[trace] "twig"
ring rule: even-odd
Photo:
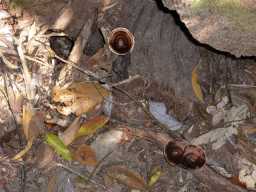
[[[227,85],[229,88],[240,89],[256,88],[256,86],[251,85],[237,84],[228,84]]]
[[[21,46],[21,43],[18,47],[18,51],[21,61],[23,69],[23,74],[25,82],[26,87],[26,91],[28,100],[29,106],[28,106],[32,115],[34,115],[34,109],[33,107],[35,103],[35,90],[33,89],[32,82],[28,69],[23,53]]]
[[[75,174],[81,177],[86,180],[88,180],[88,177],[77,172],[64,165],[60,163],[55,163],[56,166],[58,166],[62,167]],[[89,181],[105,189],[108,189],[103,185],[102,184],[95,182],[97,181],[91,180]]]
[[[88,183],[90,181],[93,175],[98,167],[108,156],[114,152],[117,148],[114,149],[106,154],[98,163],[95,167],[91,174],[90,175],[87,181]]]
[[[140,78],[140,75],[136,75],[132,77],[124,80],[114,84],[112,85],[117,86],[127,83],[128,83],[136,79]]]
[[[29,60],[33,61],[46,66],[53,68],[54,67],[46,62],[43,62],[38,60],[26,55],[24,55],[25,58]],[[18,53],[14,50],[6,48],[0,47],[0,51],[7,52],[5,53],[16,55],[14,56],[18,56]]]

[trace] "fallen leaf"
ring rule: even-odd
[[[91,147],[84,144],[80,145],[82,146],[77,146],[78,150],[77,154],[74,149],[71,147],[69,147],[69,149],[73,158],[79,162],[85,165],[97,165],[98,163],[98,162],[95,157],[96,157],[96,153],[95,152]]]
[[[69,161],[73,161],[72,160],[71,154],[69,150],[66,146],[60,139],[60,138],[53,134],[46,134],[45,138],[48,144],[58,152],[56,153],[58,153],[65,159]]]
[[[75,140],[76,136],[77,133],[79,128],[80,128],[80,122],[79,124],[80,117],[77,117],[72,123],[59,137],[62,142],[67,146]]]
[[[158,171],[157,174],[152,176],[150,181],[148,185],[149,187],[150,189],[151,187],[159,178],[162,174],[162,172],[160,171]]]
[[[139,173],[135,172],[123,167],[119,166],[113,166],[115,165],[108,167],[106,170],[107,175],[116,180],[122,183],[128,187],[132,189],[142,190],[147,190],[148,188],[148,186],[144,179]]]
[[[45,125],[44,120],[45,122],[45,117],[46,113],[43,111],[40,112],[34,116],[33,116],[31,121],[29,122],[28,129],[29,139],[33,137],[35,137],[42,133],[46,128]]]
[[[197,76],[196,71],[198,67],[197,65],[193,70],[192,73],[191,80],[193,89],[195,94],[200,101],[204,104],[203,96],[202,93],[200,86],[197,82]]]
[[[91,119],[92,120],[87,121],[82,125],[78,131],[77,135],[75,136],[77,137],[89,134],[90,133],[92,133],[99,129],[107,123],[110,118],[111,117],[105,116],[97,116]]]
[[[36,33],[36,26],[35,22],[34,22],[31,27],[29,31],[28,42]]]
[[[45,192],[52,192],[55,186],[56,180],[56,173],[55,171],[51,179],[48,184],[47,188]]]
[[[53,148],[44,142],[40,144],[37,150],[36,156],[33,158],[32,154],[29,156],[31,157],[26,160],[27,163],[31,163],[33,167],[46,170],[51,166],[54,159],[55,151]]]
[[[23,112],[22,123],[23,131],[25,135],[27,142],[29,139],[29,124],[32,119],[32,116],[27,106],[23,105]]]
[[[35,139],[35,136],[33,137],[29,140],[27,145],[26,148],[13,157],[12,161],[13,160],[14,160],[18,159],[28,152],[28,151],[31,147],[34,139]]]
[[[102,101],[104,97],[108,98],[110,93],[110,91],[99,84],[91,82],[73,82],[67,89],[63,87],[53,87],[52,90],[52,100],[55,102],[59,102],[63,103],[67,106],[66,107],[62,107],[58,106],[56,108],[58,112],[64,115],[68,115],[72,113],[74,113],[78,116],[87,113],[91,111]]]

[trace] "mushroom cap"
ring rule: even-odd
[[[192,145],[188,145],[190,146],[187,146],[183,155],[183,158],[181,163],[179,164],[183,167],[190,170],[194,169],[198,169],[204,166],[206,162],[206,156],[204,150],[202,149],[198,146]]]
[[[200,146],[191,145],[187,142],[185,140],[179,139],[174,139],[166,144],[164,151],[164,155],[167,161],[172,165],[179,165],[187,169],[191,170],[198,169],[204,166],[206,162],[206,156],[204,150],[199,147]]]
[[[170,164],[175,165],[180,165],[180,164],[182,161],[184,155],[185,149],[188,145],[189,147],[189,143],[181,139],[175,139],[167,143],[164,150],[164,155],[166,159]]]
[[[134,46],[134,38],[132,34],[125,28],[117,28],[112,31],[112,37],[108,39],[109,43],[109,46],[112,52],[119,55],[124,55],[128,53],[129,52],[131,52]]]

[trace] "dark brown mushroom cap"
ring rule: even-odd
[[[181,139],[175,139],[167,143],[164,150],[164,155],[166,159],[170,164],[174,165],[178,165],[182,162],[185,150],[186,147],[189,146],[189,143]]]
[[[133,36],[127,29],[123,28],[118,28],[112,31],[112,36],[113,37],[109,38],[109,45],[112,52],[119,55],[123,55],[131,51],[132,51],[134,44],[134,38]]]
[[[204,166],[206,162],[206,156],[204,150],[203,150],[199,147],[194,145],[190,145],[188,146],[187,146],[183,155],[183,158],[180,164],[183,167],[187,169],[198,169]]]

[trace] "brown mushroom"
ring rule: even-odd
[[[204,166],[206,162],[206,156],[204,150],[199,147],[200,146],[191,145],[187,142],[181,139],[175,139],[167,143],[164,150],[164,155],[166,159],[170,164],[175,165],[179,165],[189,170],[198,169]]]
[[[187,146],[183,155],[183,158],[181,163],[179,164],[183,167],[187,169],[198,169],[204,166],[206,162],[206,158],[204,150],[203,150],[198,146],[192,145],[188,145],[190,146]]]
[[[108,39],[109,43],[109,46],[112,52],[119,55],[123,55],[129,53],[127,52],[131,52],[134,46],[134,38],[132,34],[125,28],[117,28],[112,31],[112,37]]]
[[[179,165],[182,161],[184,155],[185,149],[188,145],[189,147],[189,143],[181,139],[176,139],[167,143],[164,150],[164,155],[166,159],[170,164],[175,165]]]

